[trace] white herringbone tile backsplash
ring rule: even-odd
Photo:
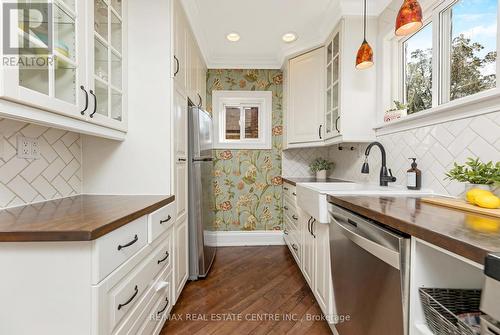
[[[315,175],[309,170],[309,165],[315,158],[321,157],[327,159],[329,155],[329,149],[324,147],[322,148],[292,149],[283,151],[282,168],[282,172],[283,176],[288,177],[309,177]]]
[[[445,173],[453,166],[453,162],[464,163],[468,157],[479,157],[483,162],[491,161],[495,162],[500,161],[500,112],[496,112],[479,116],[415,129],[388,135],[381,136],[377,139],[383,144],[387,152],[387,164],[397,178],[397,184],[406,185],[406,172],[410,166],[409,157],[417,157],[418,168],[422,170],[423,188],[431,189],[438,193],[457,196],[464,192],[464,184],[445,179]],[[370,172],[368,176],[360,173],[364,157],[365,144],[356,151],[339,151],[334,147],[330,148],[330,157],[336,164],[333,176],[339,178],[357,181],[365,181],[378,182],[378,177],[380,166],[380,154],[377,148],[373,148],[369,158]]]
[[[82,187],[82,177],[81,164],[82,160],[81,139],[80,134],[57,129],[5,119],[0,119],[0,145],[4,145],[0,150],[0,208],[10,207],[40,201],[80,194]],[[38,138],[40,146],[40,159],[35,160],[21,159],[16,156],[17,137],[22,136]]]

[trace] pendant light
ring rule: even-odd
[[[373,51],[371,47],[366,40],[366,0],[364,0],[364,15],[363,20],[364,28],[363,26],[364,37],[363,41],[357,53],[356,62],[356,69],[366,69],[370,67],[374,64],[373,61]]]
[[[396,36],[403,36],[408,35],[419,30],[423,26],[422,17],[422,10],[420,5],[417,0],[404,0],[404,1],[399,11],[396,19],[395,32]]]

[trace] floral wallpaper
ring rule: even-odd
[[[271,90],[273,95],[272,130],[272,150],[216,150],[215,155],[213,178],[215,203],[215,218],[214,225],[216,230],[225,231],[282,230],[282,181],[281,177],[282,167],[282,141],[283,125],[282,102],[282,87],[283,77],[281,70],[208,69],[207,80],[207,105],[210,113],[212,104],[212,90]]]

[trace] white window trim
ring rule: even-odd
[[[400,38],[395,36],[393,28],[388,26],[382,39],[384,52],[390,53],[383,60],[381,67],[381,73],[384,78],[391,78],[390,83],[382,83],[382,91],[384,96],[381,100],[377,116],[378,121],[374,128],[377,136],[389,134],[475,116],[500,111],[500,57],[497,57],[496,67],[497,79],[497,87],[462,98],[440,104],[443,88],[443,82],[438,64],[443,55],[442,49],[439,45],[442,31],[438,26],[441,11],[454,4],[457,0],[424,1],[424,25],[429,23],[433,25],[433,103],[431,108],[388,123],[382,122],[385,111],[391,108],[393,100],[403,101],[403,57],[400,45],[413,35]],[[497,8],[497,50],[500,55],[500,2]]]
[[[212,96],[212,102],[214,137],[214,149],[255,149],[260,150],[272,148],[272,91],[213,91]],[[245,139],[242,131],[240,140],[229,140],[225,139],[225,106],[251,106],[259,106],[259,139]]]

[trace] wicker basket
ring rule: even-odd
[[[481,294],[481,290],[448,289],[420,288],[419,291],[427,324],[431,331],[436,335],[477,335],[477,332],[471,327],[457,317],[457,315],[465,313],[472,313],[479,312]]]

